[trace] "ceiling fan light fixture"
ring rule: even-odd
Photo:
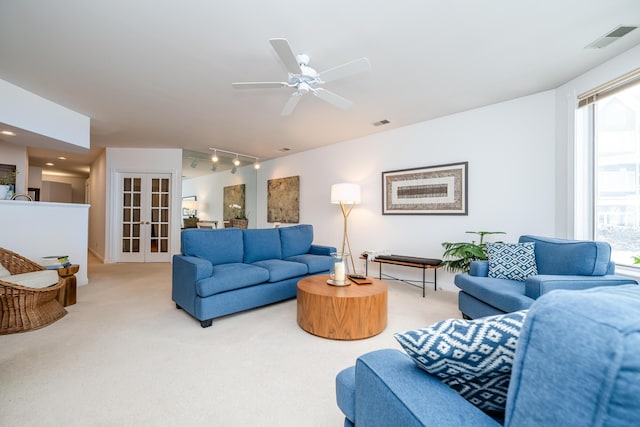
[[[281,88],[296,89],[287,102],[281,112],[282,117],[291,115],[302,95],[311,92],[322,100],[339,108],[345,110],[352,106],[352,102],[319,86],[325,83],[344,78],[356,74],[369,71],[371,67],[369,60],[363,57],[341,65],[319,72],[308,66],[310,58],[305,54],[294,54],[292,49],[287,40],[282,38],[274,38],[269,41],[288,72],[288,83],[280,82],[242,82],[232,83],[232,87],[238,89],[260,89]]]

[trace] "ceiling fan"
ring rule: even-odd
[[[310,92],[319,98],[339,108],[346,110],[352,106],[352,102],[338,95],[319,86],[325,83],[343,78],[358,73],[370,70],[370,64],[368,58],[360,58],[319,73],[309,66],[309,56],[305,54],[295,55],[286,39],[276,38],[269,41],[288,71],[288,82],[248,82],[232,83],[232,87],[236,89],[290,88],[295,90],[281,112],[281,116],[287,116],[291,114],[304,93]]]

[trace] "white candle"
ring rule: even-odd
[[[334,276],[336,284],[340,284],[344,283],[345,279],[345,263],[343,262],[336,262],[335,265],[335,271]]]

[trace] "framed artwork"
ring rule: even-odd
[[[270,223],[299,223],[299,195],[300,181],[299,176],[293,176],[284,178],[268,180],[267,189],[268,200],[267,199],[268,216],[267,221]]]
[[[456,163],[384,172],[382,174],[382,214],[390,215],[468,215],[467,203],[468,199],[467,191],[468,183],[468,162]]]

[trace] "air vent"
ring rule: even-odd
[[[599,38],[585,47],[587,49],[599,49],[605,47],[624,36],[639,27],[635,26],[623,26],[621,25],[611,31],[607,34]]]
[[[373,123],[373,125],[377,127],[380,126],[385,125],[390,123],[390,121],[388,120],[384,119]]]

